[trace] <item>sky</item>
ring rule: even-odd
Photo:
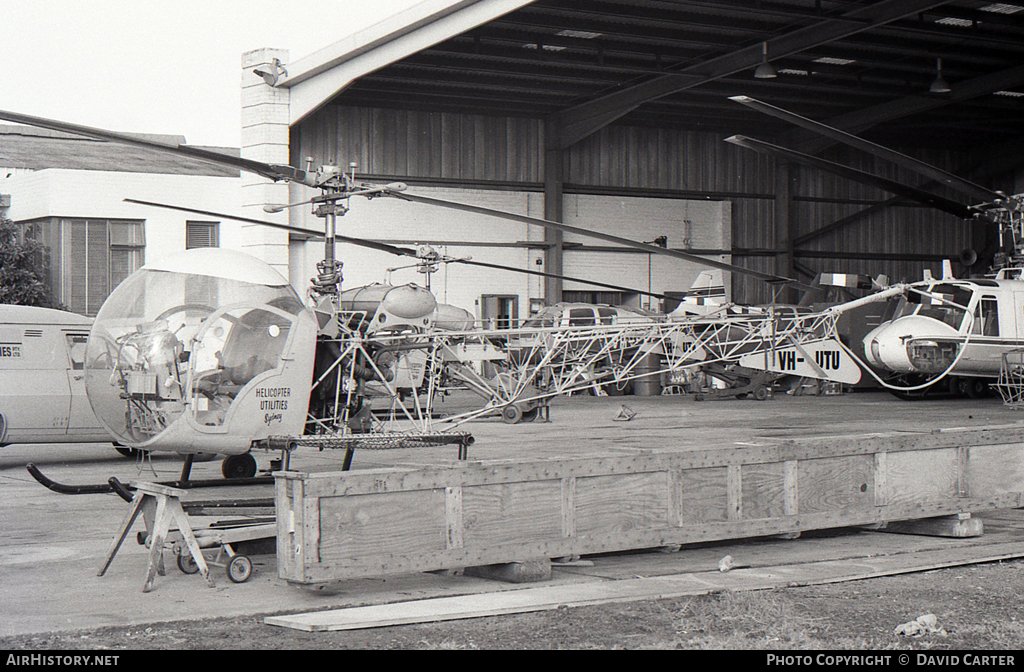
[[[189,144],[236,147],[240,145],[240,109],[241,53],[264,47],[287,49],[292,62],[414,5],[423,0],[125,0],[0,0],[0,109],[118,131],[183,135]]]

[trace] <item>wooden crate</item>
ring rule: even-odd
[[[434,570],[787,533],[1024,506],[1024,428],[1016,425],[922,433],[899,433],[760,442],[756,445],[691,450],[639,450],[634,454],[551,460],[470,462],[451,467],[403,468],[324,473],[276,473],[277,545],[279,576],[292,583],[306,584]]]

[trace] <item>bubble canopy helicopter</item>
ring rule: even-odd
[[[315,318],[286,280],[269,265],[239,252],[216,248],[201,248],[144,265],[114,289],[96,316],[86,351],[86,391],[97,417],[117,441],[137,449],[181,452],[209,452],[227,455],[224,475],[241,477],[255,473],[249,442],[237,440],[240,434],[256,441],[270,435],[301,432],[305,419],[318,325]]]

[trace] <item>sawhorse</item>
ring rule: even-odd
[[[166,539],[172,523],[176,524],[193,559],[210,587],[215,587],[214,582],[180,501],[187,491],[182,489],[151,483],[144,482],[132,484],[136,489],[131,508],[122,525],[118,536],[114,539],[106,560],[97,576],[103,576],[110,565],[138,515],[142,512],[147,531],[146,542],[150,549],[147,578],[142,591],[147,593],[152,589],[156,574],[165,575],[163,552]]]

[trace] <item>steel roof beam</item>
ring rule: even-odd
[[[563,148],[568,147],[635,109],[642,104],[758,65],[762,59],[761,44],[755,44],[703,62],[685,67],[676,72],[659,76],[621,89],[557,113],[550,119],[560,127],[559,137]],[[932,0],[883,0],[868,6],[855,9],[842,15],[843,20],[827,19],[767,40],[772,58],[779,58],[824,44],[946,4]]]
[[[931,95],[908,96],[839,116],[824,123],[850,133],[858,133],[884,122],[982,96],[1024,84],[1024,64],[969,80],[954,83],[952,92],[943,96]],[[787,145],[800,147],[804,153],[818,154],[835,143],[810,133],[794,131],[787,136]]]

